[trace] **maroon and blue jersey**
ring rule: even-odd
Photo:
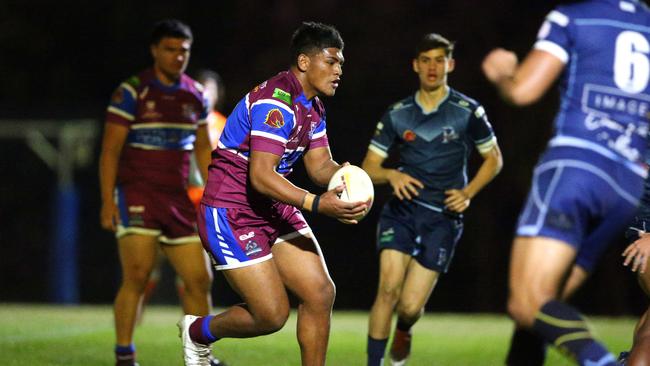
[[[643,165],[650,111],[650,12],[644,4],[635,0],[593,0],[558,7],[549,13],[539,32],[535,48],[551,53],[566,64],[560,83],[562,103],[555,121],[555,134],[549,146],[570,146],[589,150],[625,165],[639,175],[645,176]]]
[[[107,111],[106,123],[117,123],[130,129],[120,157],[117,184],[141,183],[169,190],[185,189],[188,179],[190,155],[193,148],[198,126],[206,123],[207,105],[203,97],[201,85],[183,73],[178,82],[171,86],[164,85],[157,79],[153,70],[147,70],[123,82],[114,93]]]
[[[300,83],[292,72],[284,71],[255,87],[238,103],[228,118],[216,149],[212,153],[213,159],[209,169],[209,176],[202,202],[210,206],[228,208],[250,208],[259,205],[269,205],[270,199],[254,191],[248,184],[248,160],[252,151],[267,152],[281,157],[276,169],[277,173],[285,176],[289,175],[295,162],[308,150],[328,146],[324,106],[317,96],[309,101],[305,96]]]

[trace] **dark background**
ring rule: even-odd
[[[1,1],[0,9],[0,131],[6,121],[88,118],[103,121],[105,107],[114,88],[124,79],[151,64],[147,41],[151,25],[161,18],[176,17],[192,26],[195,38],[188,73],[206,67],[219,71],[226,84],[226,114],[251,87],[288,67],[288,39],[303,19],[335,24],[345,38],[345,72],[335,98],[324,99],[328,114],[328,133],[335,160],[360,164],[376,123],[387,106],[417,89],[417,78],[410,68],[415,44],[424,33],[437,32],[456,41],[456,71],[448,78],[451,86],[483,103],[497,135],[506,161],[503,171],[472,203],[465,220],[465,232],[448,275],[443,276],[427,307],[431,310],[499,312],[504,311],[509,250],[516,218],[529,186],[532,169],[551,132],[552,120],[558,103],[555,91],[531,108],[515,109],[502,102],[480,72],[480,61],[491,48],[499,46],[515,50],[522,58],[531,47],[544,16],[559,1],[439,1],[425,0],[325,1],[278,0],[274,1],[245,1],[177,2],[163,1],[31,2]],[[48,302],[48,260],[53,232],[50,221],[57,178],[21,140],[3,139],[0,148],[0,301]],[[370,215],[358,226],[347,226],[325,217],[308,217],[322,247],[338,291],[336,308],[369,309],[374,297],[377,277],[377,258],[374,245],[375,225],[381,207],[391,192],[385,187],[377,189],[375,205]],[[81,193],[81,222],[79,244],[80,300],[84,303],[111,303],[119,282],[119,269],[113,235],[98,227],[99,197],[96,163],[100,141],[96,141],[94,164],[75,173]],[[622,238],[607,252],[592,278],[574,301],[589,313],[638,314],[646,302],[633,275],[621,265]],[[215,304],[222,305],[237,301],[222,276],[217,275],[214,288]],[[175,302],[172,274],[167,270],[154,302]],[[307,180],[301,166],[292,176],[292,182],[318,192]],[[480,162],[474,154],[470,176]]]

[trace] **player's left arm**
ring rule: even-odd
[[[347,164],[340,165],[332,159],[330,148],[327,145],[309,150],[304,155],[303,159],[306,170],[311,180],[316,184],[320,186],[327,186],[328,183],[333,174],[341,167]]]
[[[195,155],[197,160],[197,164],[199,168],[203,181],[206,182],[208,175],[208,168],[210,164],[211,160],[211,144],[209,138],[209,134],[207,124],[203,124],[198,126],[196,134],[196,138],[194,146]]]
[[[447,198],[444,203],[449,210],[460,213],[466,210],[469,206],[471,201],[501,170],[503,166],[503,158],[498,143],[494,140],[494,146],[487,151],[481,152],[483,158],[483,162],[473,179],[463,189],[451,189],[446,191]]]

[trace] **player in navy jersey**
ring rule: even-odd
[[[331,26],[308,22],[296,29],[291,42],[291,65],[289,69],[258,85],[242,98],[228,118],[213,157],[199,215],[199,230],[204,247],[209,253],[217,270],[222,270],[229,283],[241,296],[245,303],[231,307],[214,316],[201,317],[185,316],[180,322],[185,364],[204,364],[209,344],[221,338],[246,338],[272,333],[282,328],[289,314],[288,290],[295,294],[299,302],[297,332],[303,365],[324,365],[326,355],[335,290],[319,246],[299,209],[323,214],[356,224],[353,218],[368,208],[364,202],[347,203],[337,198],[343,186],[317,196],[292,184],[286,177],[290,173],[295,162],[302,157],[309,176],[317,185],[326,186],[330,178],[341,166],[332,159],[327,139],[325,109],[318,96],[333,96],[340,83],[343,61],[343,41],[338,31]]]
[[[556,346],[581,364],[609,365],[615,362],[614,357],[591,334],[584,319],[577,310],[558,299],[560,295],[570,293],[579,281],[574,279],[587,276],[613,237],[620,233],[633,216],[643,190],[643,181],[647,174],[643,161],[648,129],[650,58],[650,14],[644,5],[637,1],[595,0],[560,6],[550,12],[540,29],[535,47],[520,65],[514,53],[501,49],[493,50],[483,61],[484,73],[497,87],[505,99],[516,105],[525,105],[537,101],[560,75],[561,106],[556,118],[554,135],[534,171],[533,182],[526,206],[520,215],[516,236],[511,253],[508,310],[519,328],[515,335],[507,362],[511,365],[521,364],[532,365],[543,361],[543,354],[535,356],[524,350],[531,343],[530,336],[535,335]],[[573,267],[578,274],[566,280]]]
[[[484,109],[478,103],[448,86],[447,75],[454,70],[453,44],[440,35],[431,33],[424,36],[417,46],[412,68],[419,77],[419,89],[412,95],[390,106],[379,122],[362,165],[375,184],[390,184],[396,197],[387,202],[383,209],[378,226],[378,242],[380,273],[377,295],[370,314],[368,337],[368,366],[378,366],[382,364],[391,325],[392,314],[396,309],[398,320],[390,352],[392,365],[404,365],[410,352],[411,328],[420,317],[440,274],[447,272],[463,228],[462,215],[478,192],[498,174],[503,164],[500,150]],[[474,148],[478,150],[484,160],[475,177],[468,183],[466,168],[469,155]],[[381,167],[392,146],[396,146],[400,154],[399,169],[389,169]]]
[[[135,365],[135,348],[132,342],[137,311],[156,257],[156,246],[160,246],[184,284],[183,309],[186,314],[207,315],[210,310],[211,271],[196,230],[196,212],[186,193],[190,155],[194,149],[206,175],[209,162],[210,146],[205,125],[206,109],[200,85],[184,74],[189,59],[192,36],[190,28],[176,19],[158,22],[152,33],[150,47],[153,58],[153,67],[123,82],[113,94],[107,113],[100,164],[100,181],[102,201],[101,224],[106,230],[116,231],[122,274],[122,282],[115,300],[116,365]]]

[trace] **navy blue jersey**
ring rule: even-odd
[[[481,152],[487,152],[495,146],[496,139],[484,110],[477,102],[450,88],[448,94],[435,110],[425,114],[413,95],[392,105],[377,124],[376,132],[370,143],[369,149],[383,157],[387,157],[389,149],[394,145],[398,148],[400,156],[399,170],[421,181],[426,186],[415,201],[440,211],[444,207],[445,189],[462,189],[467,183],[466,165],[469,155],[475,146]]]
[[[551,53],[566,64],[560,83],[562,103],[555,121],[555,135],[549,146],[572,146],[593,151],[623,164],[641,176],[646,176],[643,164],[650,109],[650,12],[646,6],[635,0],[592,0],[558,7],[550,12],[539,31],[535,48]]]
[[[641,199],[640,205],[636,216],[646,221],[650,220],[650,177],[645,179],[644,188],[644,193]],[[650,165],[650,145],[646,152],[645,157],[646,164]],[[649,146],[650,144],[649,140]]]

